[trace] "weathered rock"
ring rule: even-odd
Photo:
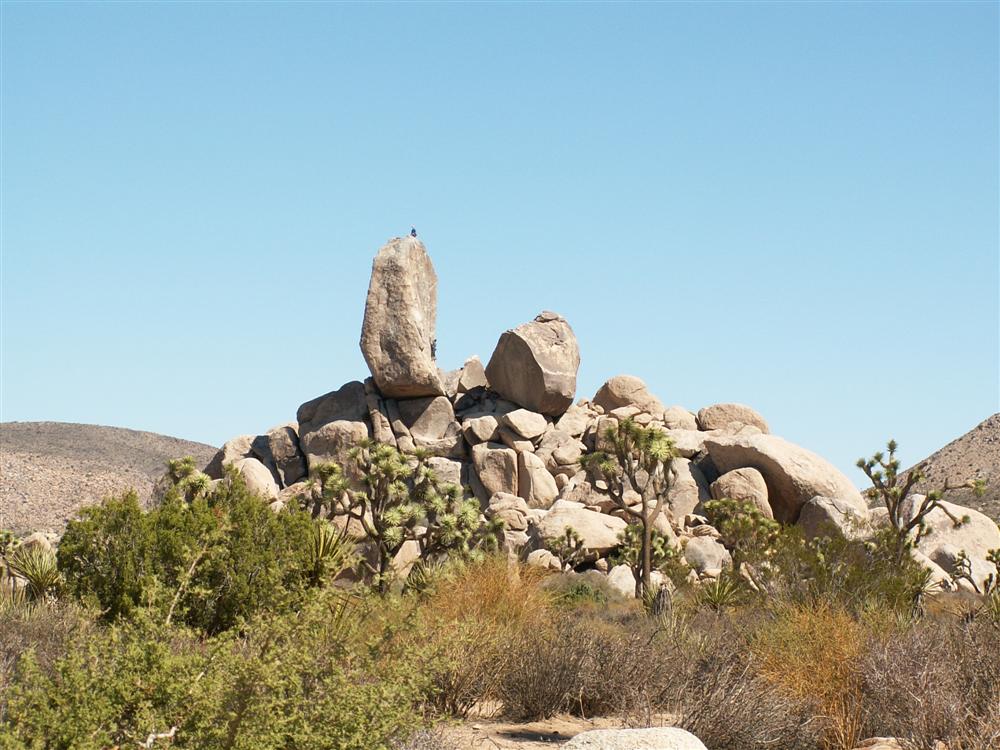
[[[973,564],[974,572],[980,574],[979,586],[987,573],[995,570],[995,566],[985,561],[991,549],[1000,549],[1000,529],[994,521],[981,512],[946,501],[941,501],[942,508],[931,511],[924,519],[927,531],[920,539],[919,550],[954,576],[957,551],[963,551]],[[914,494],[904,500],[900,510],[904,519],[911,519],[919,508],[925,496]],[[968,519],[956,527],[949,514],[957,519]]]
[[[463,433],[468,443],[473,446],[483,442],[497,441],[499,434],[499,424],[497,418],[491,415],[471,418],[465,420],[462,424]]]
[[[280,487],[284,487],[296,483],[308,474],[305,459],[300,449],[296,423],[287,423],[273,428],[254,441],[253,448],[256,455],[258,444],[262,443],[260,459],[276,476]]]
[[[232,463],[236,471],[240,474],[250,491],[270,500],[278,499],[279,489],[269,469],[256,458],[243,458]]]
[[[664,407],[661,401],[650,393],[645,383],[640,378],[629,375],[618,375],[605,382],[594,396],[593,403],[601,407],[607,412],[626,406],[635,406],[641,411],[649,413],[664,413]]]
[[[437,285],[436,273],[422,242],[412,237],[392,239],[380,250],[374,259],[361,336],[361,350],[380,392],[386,397],[403,398],[443,395],[445,391],[435,362]]]
[[[534,448],[533,441],[526,440],[509,428],[501,426],[498,431],[498,435],[501,442],[508,447],[518,452],[532,452]]]
[[[515,495],[504,493],[497,493],[490,498],[485,512],[488,518],[502,520],[505,525],[505,529],[513,531],[522,531],[527,530],[528,506],[524,499]]]
[[[671,482],[668,500],[668,507],[673,518],[680,519],[693,512],[704,502],[711,499],[708,483],[697,466],[687,459],[681,458],[675,458],[672,462],[670,471],[671,475]]]
[[[663,417],[663,421],[667,429],[698,430],[697,420],[694,414],[680,406],[670,406],[664,410]]]
[[[761,415],[749,406],[735,403],[720,403],[699,410],[697,417],[698,428],[704,431],[715,430],[734,431],[743,425],[752,425],[758,428],[764,433],[769,433],[769,427]]]
[[[489,384],[486,376],[484,367],[478,356],[473,356],[466,361],[462,369],[458,382],[458,393],[466,393],[477,388],[488,388]]]
[[[236,461],[250,456],[255,436],[249,435],[241,435],[226,442],[203,470],[211,479],[221,479],[225,477],[225,468]]]
[[[564,413],[573,401],[580,358],[577,340],[566,320],[555,313],[543,312],[532,321],[502,334],[485,372],[491,387],[505,398],[533,411],[550,416],[558,416]]]
[[[710,536],[696,536],[689,539],[684,548],[684,557],[687,562],[697,573],[701,574],[707,571],[721,569],[732,564],[730,553],[720,542]]]
[[[773,518],[773,513],[768,502],[767,486],[760,472],[752,468],[742,468],[725,473],[710,485],[710,492],[713,499],[721,499],[726,498],[744,502],[752,502],[768,518]]]
[[[773,435],[756,434],[752,435],[716,436],[705,440],[705,447],[718,470],[724,473],[741,468],[756,468],[763,476],[768,489],[768,500],[776,520],[785,523],[793,523],[797,520],[802,506],[814,496],[836,497],[864,513],[867,506],[860,494],[849,479],[833,466],[816,454]]]
[[[426,460],[427,467],[434,471],[439,481],[443,484],[450,484],[462,487],[462,462],[444,457],[436,456],[432,456]]]
[[[364,383],[368,410],[368,417],[372,427],[373,440],[396,447],[397,443],[395,434],[393,430],[387,406],[378,391],[373,379],[367,378]]]
[[[556,424],[557,428],[577,438],[581,437],[587,429],[588,425],[597,417],[596,413],[589,409],[578,405],[572,405],[567,410],[559,419]]]
[[[527,503],[530,507],[541,508],[549,508],[558,495],[558,489],[553,477],[546,468],[544,462],[535,454],[528,452],[521,452],[518,456],[518,493]]]
[[[543,415],[526,409],[517,409],[503,415],[499,421],[501,425],[509,428],[526,440],[533,440],[540,437],[548,427],[548,423]]]
[[[476,477],[486,494],[485,500],[497,493],[503,493],[515,495],[518,493],[518,459],[515,451],[493,443],[482,443],[472,448],[472,459]]]
[[[333,421],[365,421],[368,415],[368,405],[364,384],[358,381],[353,381],[344,385],[339,389],[302,404],[297,411],[300,441],[305,434]]]
[[[587,551],[601,556],[618,546],[620,534],[626,526],[626,522],[619,518],[580,508],[554,506],[535,526],[542,540],[549,541],[562,537],[567,527],[572,527],[580,536]]]
[[[27,550],[35,549],[44,554],[53,554],[55,550],[52,541],[45,532],[37,531],[30,534],[22,539],[19,546]]]
[[[602,729],[586,731],[577,735],[563,746],[563,750],[706,750],[705,745],[694,735],[682,729],[671,727],[667,728],[622,729]]]
[[[530,552],[527,556],[525,561],[528,566],[557,571],[561,570],[562,566],[560,560],[547,549],[537,549]]]
[[[406,426],[411,437],[419,444],[439,440],[445,437],[451,429],[453,435],[458,429],[451,402],[444,396],[438,397],[400,400],[396,401],[401,419]]]
[[[335,462],[345,466],[349,452],[359,441],[371,438],[367,422],[357,421],[337,420],[323,425],[317,429],[302,435],[300,441],[303,453],[305,454],[308,466],[312,469],[319,463]]]
[[[836,538],[854,539],[863,536],[867,522],[867,512],[838,498],[817,496],[812,498],[803,505],[797,523],[807,539],[825,536]]]
[[[628,565],[620,564],[613,567],[608,573],[607,582],[608,586],[624,598],[635,598],[635,578],[631,569]]]

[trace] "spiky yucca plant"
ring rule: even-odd
[[[587,552],[582,538],[577,531],[570,526],[566,526],[561,536],[548,540],[545,545],[546,549],[554,555],[559,558],[563,571],[573,570],[585,560]]]
[[[898,445],[894,439],[887,443],[888,456],[883,451],[876,452],[870,459],[858,458],[857,465],[874,485],[865,493],[870,500],[879,501],[888,509],[888,519],[893,531],[896,560],[900,563],[911,549],[917,547],[921,539],[929,530],[926,521],[927,515],[939,508],[952,522],[957,527],[968,521],[968,517],[957,517],[941,502],[947,494],[960,489],[972,489],[976,496],[981,496],[985,490],[985,482],[981,480],[969,480],[955,485],[948,480],[940,487],[927,492],[923,499],[910,513],[906,512],[904,502],[918,484],[926,479],[924,463],[904,473],[900,473],[901,464],[896,455]]]
[[[660,429],[642,427],[627,417],[605,430],[604,437],[610,447],[610,451],[596,451],[581,458],[580,463],[589,472],[607,482],[611,498],[628,519],[640,527],[640,564],[636,581],[636,594],[639,599],[650,588],[653,565],[652,535],[655,522],[662,512],[668,500],[671,480],[670,471],[673,460],[677,455],[673,441]],[[633,492],[640,499],[635,502]]]
[[[61,579],[55,556],[52,552],[35,545],[23,545],[15,548],[7,557],[7,565],[11,573],[25,582],[24,587],[26,597],[30,601],[39,601],[55,595],[58,590]]]
[[[211,485],[211,478],[197,468],[194,458],[188,456],[181,458],[168,460],[166,476],[167,480],[180,491],[188,502],[207,493]]]
[[[320,492],[315,501],[320,512],[325,510],[328,518],[341,518],[345,535],[352,523],[362,529],[374,552],[374,561],[360,556],[359,564],[372,578],[379,591],[386,593],[395,576],[392,564],[394,558],[407,541],[417,542],[419,559],[427,561],[439,560],[449,556],[465,559],[477,557],[485,549],[495,549],[502,526],[496,522],[485,522],[481,519],[478,501],[464,498],[461,488],[440,482],[436,474],[426,463],[431,454],[419,450],[409,454],[402,452],[393,446],[365,440],[350,450],[348,471],[336,464],[322,465],[315,470]]]

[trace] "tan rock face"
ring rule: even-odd
[[[445,391],[435,360],[435,342],[437,277],[423,243],[411,237],[393,239],[379,251],[374,259],[361,336],[361,350],[381,394],[393,398],[408,398],[443,395]]]
[[[997,574],[994,566],[985,560],[991,549],[1000,549],[1000,528],[984,513],[942,500],[943,509],[935,509],[924,518],[928,531],[921,539],[918,549],[951,574],[955,572],[956,553],[963,550],[973,564],[973,571],[979,586],[990,573]],[[924,499],[924,495],[912,494],[903,503],[901,511],[905,519],[911,519]],[[964,522],[956,526],[948,514]]]
[[[473,465],[478,479],[488,496],[500,493],[516,495],[518,491],[518,466],[517,455],[514,450],[491,443],[482,443],[473,447],[472,452]]]
[[[501,416],[500,424],[511,429],[518,435],[527,440],[533,440],[541,436],[549,425],[542,414],[523,409],[518,409]]]
[[[645,383],[640,378],[630,375],[618,375],[605,382],[594,396],[593,403],[601,407],[608,412],[621,407],[634,406],[647,413],[664,413],[664,407],[661,401],[650,393]]]
[[[759,428],[764,434],[769,433],[769,427],[763,417],[751,407],[742,404],[732,403],[720,403],[699,410],[697,417],[698,428],[704,431],[715,430],[721,430],[735,432],[740,426],[749,425]]]
[[[558,488],[553,477],[547,469],[542,459],[530,452],[521,452],[518,457],[518,493],[532,508],[549,508],[558,495]]]
[[[627,522],[616,517],[581,508],[565,507],[554,507],[536,524],[537,531],[544,540],[549,541],[562,537],[567,527],[571,527],[580,535],[586,549],[591,552],[603,555],[620,544],[618,537],[625,527]]]
[[[258,460],[254,458],[243,458],[234,462],[233,466],[242,477],[250,491],[260,495],[269,500],[278,499],[279,489],[269,469]]]
[[[668,506],[673,519],[679,519],[693,512],[702,503],[711,498],[708,483],[700,469],[688,459],[676,458],[671,462],[671,482],[668,500]]]
[[[854,485],[844,474],[818,455],[776,436],[764,434],[715,436],[704,441],[705,448],[716,467],[723,473],[742,468],[754,468],[763,476],[768,490],[768,499],[776,520],[785,523],[795,523],[802,507],[812,497],[821,496],[836,498],[847,503],[863,513],[867,512],[867,505]]]
[[[255,437],[251,435],[241,435],[227,441],[204,469],[204,473],[213,479],[223,479],[226,467],[239,460],[250,456],[252,447]]]
[[[254,442],[255,448],[259,441],[266,447],[264,451],[265,455],[261,460],[277,477],[280,486],[284,487],[294,484],[307,475],[307,469],[305,459],[300,450],[297,430],[294,422],[273,428]]]
[[[839,499],[817,496],[806,502],[801,509],[797,523],[807,539],[825,536],[833,538],[839,537],[853,539],[863,535],[867,525],[867,514],[849,503]]]
[[[301,439],[301,446],[309,467],[313,469],[318,463],[335,462],[345,466],[347,462],[348,453],[359,441],[370,438],[368,423],[343,420],[337,420],[323,425],[319,428],[303,435]]]
[[[297,419],[300,437],[326,423],[339,420],[352,421],[363,421],[368,415],[368,405],[364,384],[358,381],[353,381],[344,385],[339,389],[323,395],[301,405],[297,411]]]
[[[713,500],[726,498],[746,502],[752,502],[767,518],[773,518],[773,513],[768,502],[767,486],[763,477],[760,472],[752,468],[743,468],[725,473],[709,486]]]
[[[580,362],[579,348],[575,335],[565,319],[555,313],[543,312],[532,321],[502,334],[486,369],[486,376],[492,388],[505,398],[525,408],[545,415],[556,416],[563,414],[572,403],[575,394],[577,374]]]

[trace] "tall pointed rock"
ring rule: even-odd
[[[435,359],[435,338],[437,287],[437,277],[423,243],[411,236],[391,240],[380,250],[374,259],[360,343],[363,355],[381,395],[391,398],[410,398],[441,395],[444,391]]]

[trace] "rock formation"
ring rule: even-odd
[[[852,482],[824,459],[769,432],[769,425],[753,408],[740,404],[714,404],[694,413],[682,406],[665,406],[636,376],[616,375],[605,382],[593,397],[573,403],[580,357],[576,336],[565,319],[547,311],[532,321],[502,334],[486,368],[473,356],[459,369],[440,374],[433,356],[436,278],[423,245],[410,237],[389,241],[374,261],[361,345],[373,375],[303,403],[294,421],[257,436],[240,436],[226,443],[206,469],[212,477],[223,477],[226,466],[234,466],[251,486],[283,508],[304,490],[304,479],[325,461],[345,462],[349,450],[361,439],[372,438],[410,453],[419,448],[431,454],[428,464],[442,480],[459,486],[478,499],[483,516],[503,520],[505,549],[530,564],[561,570],[562,562],[545,548],[572,527],[583,540],[585,555],[594,575],[606,575],[614,568],[605,557],[615,550],[626,521],[608,493],[607,484],[584,471],[578,461],[586,453],[607,448],[605,431],[625,419],[662,430],[673,440],[678,456],[672,461],[670,499],[656,526],[683,554],[697,579],[714,579],[733,559],[702,513],[706,500],[728,498],[752,502],[766,515],[786,524],[799,523],[807,536],[836,534],[856,538],[871,532],[885,515],[870,510]],[[961,550],[971,557],[973,574],[981,581],[995,569],[985,558],[989,549],[1000,546],[1000,531],[987,517],[956,507],[956,513],[971,516],[970,523],[956,530],[943,513],[928,519],[932,529],[921,546],[922,563],[951,588]],[[617,571],[615,589],[631,591],[621,569]]]
[[[543,312],[532,321],[502,334],[485,371],[486,378],[493,389],[505,398],[526,408],[550,416],[560,416],[572,404],[576,388],[576,377],[580,362],[579,348],[574,333],[564,318],[552,312]]]
[[[437,283],[436,273],[422,242],[412,237],[393,239],[380,250],[374,259],[361,337],[361,349],[376,384],[384,396],[398,398],[443,395],[444,389],[435,360],[435,338]]]

